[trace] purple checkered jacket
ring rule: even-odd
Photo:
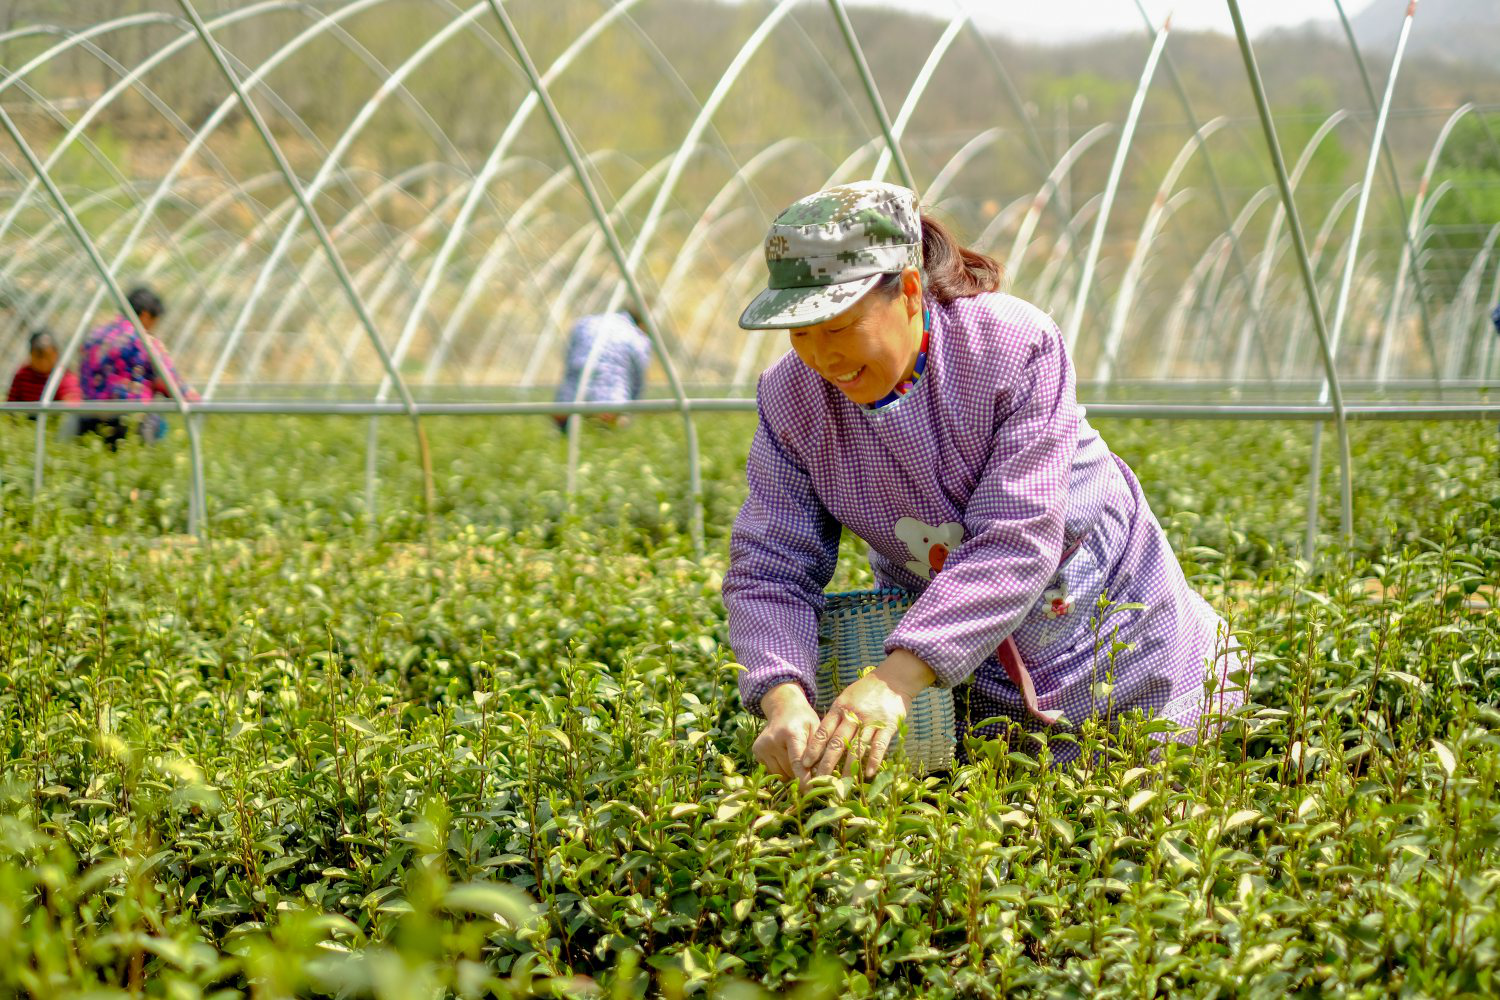
[[[762,376],[758,389],[759,421],[747,462],[749,495],[733,527],[724,594],[744,705],[758,715],[763,694],[783,682],[796,682],[814,700],[817,620],[836,563],[841,524],[866,541],[878,583],[918,594],[885,648],[910,650],[931,666],[941,687],[969,683],[962,706],[971,720],[1004,716],[1030,730],[1042,728],[994,656],[1008,635],[1032,675],[1040,709],[1064,714],[1058,728],[1070,729],[1090,715],[1141,709],[1191,727],[1205,710],[1204,682],[1210,660],[1223,672],[1240,669],[1236,654],[1225,653],[1224,623],[1188,584],[1131,470],[1106,447],[1076,401],[1073,369],[1056,324],[1038,308],[1011,296],[987,293],[941,306],[930,300],[932,330],[926,373],[908,394],[876,410],[858,407],[789,352]],[[1090,625],[1101,593],[1115,605],[1140,604],[1106,614],[1102,630]],[[1109,637],[1132,645],[1108,662]]]

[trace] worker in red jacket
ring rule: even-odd
[[[49,331],[42,329],[33,333],[29,340],[29,360],[16,371],[10,386],[7,400],[14,402],[35,402],[41,400],[45,386],[59,359],[59,351],[55,340]],[[75,374],[65,370],[62,374],[54,399],[61,402],[79,402],[82,398],[81,386]]]

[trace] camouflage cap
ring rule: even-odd
[[[838,315],[874,286],[883,274],[922,267],[921,225],[915,192],[894,184],[864,181],[826,189],[795,202],[773,221],[764,243],[769,276],[768,287],[753,300],[740,317],[739,326],[748,329],[777,329],[814,325]]]

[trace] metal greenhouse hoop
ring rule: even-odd
[[[35,403],[0,403],[0,411],[38,414],[30,458],[31,492],[41,496],[58,414],[177,413],[186,425],[187,529],[204,534],[211,520],[203,447],[206,420],[262,413],[368,417],[365,511],[377,510],[380,418],[403,417],[413,429],[425,510],[435,509],[436,483],[424,417],[568,415],[566,491],[582,476],[584,414],[672,414],[681,420],[690,536],[704,547],[702,415],[754,410],[754,377],[784,346],[774,334],[737,329],[732,312],[763,274],[760,241],[770,213],[815,184],[894,176],[1003,260],[1013,288],[1059,316],[1091,416],[1311,421],[1305,550],[1316,551],[1323,423],[1333,420],[1340,457],[1340,539],[1356,536],[1350,421],[1495,418],[1497,349],[1485,310],[1500,294],[1500,225],[1475,215],[1449,139],[1480,127],[1500,150],[1490,123],[1500,104],[1402,108],[1395,87],[1417,18],[1407,5],[1381,95],[1340,0],[1332,0],[1368,105],[1300,116],[1291,168],[1237,0],[1225,0],[1249,84],[1242,110],[1199,114],[1174,57],[1188,44],[1130,0],[1150,41],[1116,109],[1085,120],[1066,108],[1049,123],[1029,84],[961,2],[913,30],[906,69],[876,57],[878,38],[843,1],[756,0],[739,8],[717,54],[680,55],[651,19],[673,0],[595,0],[560,17],[535,0],[160,0],[161,8],[81,23],[24,23],[0,34],[0,123],[17,154],[0,149],[0,298],[14,322],[0,330],[9,349],[33,326],[55,326],[63,360]],[[122,290],[128,277],[187,289],[187,305],[160,338],[183,372],[164,402],[68,405],[55,399],[63,371],[106,306],[132,318]],[[616,309],[628,300],[640,309],[662,373],[645,399],[607,404],[586,401],[592,358],[572,400],[546,401],[574,312]],[[650,138],[631,137],[589,106],[622,67],[645,67],[635,86],[663,109]],[[925,121],[955,64],[982,97],[957,127],[937,129]],[[286,82],[319,57],[348,65],[338,98]],[[795,100],[801,87],[822,97],[799,108],[806,130],[765,126],[770,102]],[[1322,169],[1355,134],[1365,154],[1358,179]],[[148,158],[126,155],[130,127],[155,133]],[[1250,170],[1233,170],[1230,144],[1257,151]],[[80,65],[97,85],[73,85],[66,70]],[[452,90],[480,95],[478,116]]]

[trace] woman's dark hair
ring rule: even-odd
[[[40,328],[33,331],[29,337],[28,344],[30,352],[34,353],[57,348],[56,342],[50,329]]]
[[[1003,266],[992,257],[962,245],[942,223],[924,213],[921,217],[925,291],[943,306],[957,299],[1000,290],[1003,278]],[[899,274],[888,274],[875,287],[892,294],[900,287]]]
[[[159,296],[151,288],[144,286],[137,286],[128,294],[127,300],[133,311],[139,316],[144,315],[148,313],[159,319],[165,314],[165,307]]]

